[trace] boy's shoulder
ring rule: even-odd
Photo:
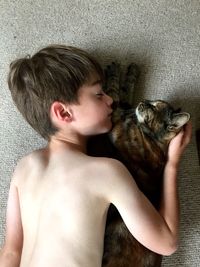
[[[92,157],[89,166],[90,173],[96,174],[95,175],[96,177],[100,177],[102,181],[103,180],[104,180],[106,184],[119,183],[123,182],[124,176],[128,176],[132,177],[127,169],[123,163],[118,160],[112,158],[100,157]]]
[[[45,159],[47,157],[47,153],[45,148],[40,148],[42,149],[35,150],[23,156],[18,162],[16,167],[20,169],[20,168],[24,168],[26,166],[31,166],[31,164],[36,164],[40,162],[42,163]]]
[[[33,151],[25,155],[21,158],[19,159],[15,168],[13,174],[12,180],[15,185],[18,185],[23,179],[23,177],[27,176],[27,173],[30,173],[31,169],[34,168],[38,167],[40,165],[44,164],[45,158],[45,149],[40,149]]]
[[[125,166],[118,160],[112,158],[102,157],[89,157],[90,167],[95,169],[97,170],[101,169],[103,172],[103,170],[107,171],[111,171],[115,172],[117,170],[121,168],[125,168]]]

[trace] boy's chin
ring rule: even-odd
[[[109,132],[112,128],[112,124],[110,127],[105,128],[94,131],[91,135],[92,136],[103,134],[105,134]]]
[[[112,122],[107,122],[109,123],[99,126],[101,125],[97,125],[93,127],[89,130],[88,131],[83,133],[83,135],[88,136],[92,136],[108,133],[112,128]]]
[[[101,130],[99,134],[104,134],[109,132],[112,128],[112,124],[109,125],[109,126]]]

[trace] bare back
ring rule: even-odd
[[[159,214],[138,188],[133,178],[123,164],[113,159],[89,157],[72,146],[67,148],[62,144],[55,149],[49,148],[37,151],[27,156],[18,164],[11,184],[8,202],[6,244],[14,243],[15,248],[21,251],[21,245],[23,241],[20,267],[101,267],[106,217],[110,202],[115,205],[132,235],[145,246],[158,254],[169,255],[177,249],[177,218],[177,204],[176,183],[177,169],[168,164],[165,170],[165,183],[169,184],[170,190],[166,192],[166,197],[170,203],[166,217]],[[169,201],[174,193],[174,200]]]
[[[104,198],[101,185],[101,175],[97,169],[98,159],[89,157],[79,152],[71,151],[60,151],[52,153],[48,149],[34,152],[23,160],[23,170],[17,182],[18,188],[24,237],[22,254],[20,267],[53,267],[57,266],[76,267],[80,266],[95,267],[100,267],[102,258],[104,233],[107,211],[109,204]]]

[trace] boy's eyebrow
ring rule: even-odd
[[[102,84],[103,83],[102,79],[99,79],[95,80],[93,83],[92,81],[92,86],[99,84]]]

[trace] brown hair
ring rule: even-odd
[[[8,85],[14,102],[20,112],[31,126],[43,137],[47,139],[58,130],[52,123],[50,117],[50,109],[52,102],[57,101],[71,103],[73,102],[78,104],[78,89],[84,84],[90,81],[93,75],[98,74],[102,80],[103,78],[103,72],[101,67],[97,61],[85,51],[74,47],[61,45],[52,45],[42,49],[31,57],[29,56],[15,60],[10,65],[10,69],[8,77]]]

